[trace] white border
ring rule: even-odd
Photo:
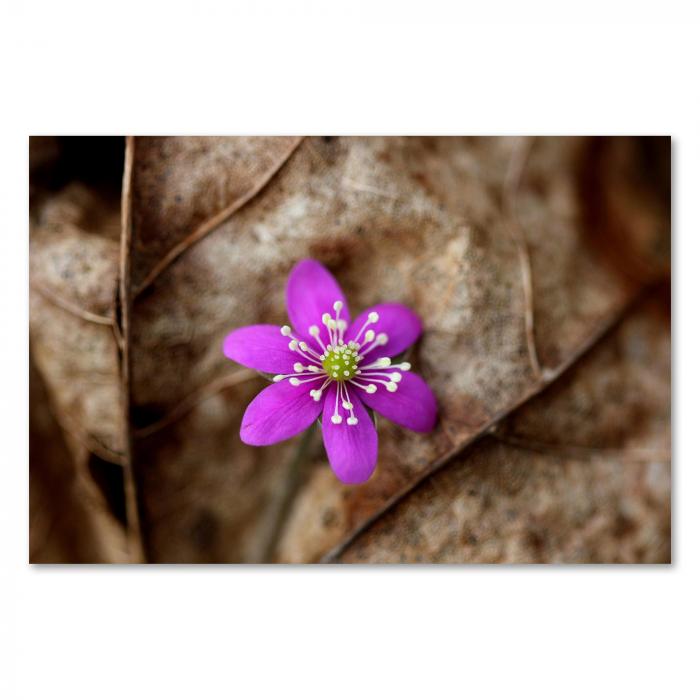
[[[56,698],[377,697],[698,698],[697,661],[700,461],[696,445],[700,355],[697,308],[700,253],[699,188],[698,21],[678,2],[590,2],[573,9],[561,2],[418,3],[340,2],[125,2],[22,3],[4,11],[0,22],[3,81],[0,200],[0,309],[2,314],[0,512],[2,602],[0,696],[4,698]],[[674,138],[675,319],[676,391],[673,567],[324,569],[194,568],[34,568],[27,566],[27,341],[26,140],[29,133],[670,133]]]

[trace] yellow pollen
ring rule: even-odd
[[[341,344],[326,351],[325,356],[322,362],[323,368],[327,375],[336,381],[340,381],[352,379],[355,375],[357,370],[357,351],[350,348],[346,344]],[[342,365],[343,371],[339,372]]]

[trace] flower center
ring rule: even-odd
[[[335,425],[340,425],[345,415],[347,425],[353,426],[359,423],[354,411],[349,385],[353,385],[353,390],[374,394],[380,386],[390,393],[396,392],[403,375],[396,370],[406,371],[410,370],[410,363],[393,364],[389,356],[368,360],[366,355],[376,348],[387,344],[389,339],[387,333],[376,334],[369,326],[377,323],[380,314],[371,311],[353,340],[345,340],[344,335],[349,324],[339,316],[344,304],[340,300],[333,303],[334,319],[329,312],[322,315],[321,322],[327,331],[322,337],[319,326],[313,324],[308,330],[309,336],[313,338],[318,349],[295,337],[289,326],[281,326],[281,335],[290,338],[288,348],[299,356],[299,360],[293,364],[294,374],[279,374],[274,377],[273,382],[288,380],[292,386],[308,385],[312,400],[320,402],[327,387],[335,401],[335,409],[330,421]]]
[[[323,369],[330,378],[336,381],[342,381],[349,380],[355,377],[358,369],[358,351],[352,340],[349,344],[341,343],[326,350],[321,357]]]

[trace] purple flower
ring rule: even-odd
[[[262,391],[249,405],[243,417],[240,433],[243,442],[256,446],[269,445],[289,438],[309,427],[322,412],[322,434],[331,467],[340,480],[346,483],[363,483],[370,477],[376,465],[378,440],[374,422],[366,406],[396,423],[417,432],[428,432],[435,426],[438,407],[431,390],[419,376],[411,372],[408,362],[392,363],[391,357],[401,353],[416,341],[421,332],[421,321],[414,312],[399,303],[385,303],[368,308],[352,322],[343,292],[332,274],[316,260],[300,261],[291,272],[287,286],[287,310],[292,326],[255,325],[234,330],[225,339],[223,349],[225,355],[236,362],[274,376],[274,383]]]

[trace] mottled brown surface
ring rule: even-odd
[[[612,341],[605,329],[623,319],[650,282],[668,277],[670,226],[664,157],[668,139],[648,148],[638,140],[482,138],[136,138],[133,144],[132,196],[131,291],[129,417],[144,552],[152,561],[316,561],[329,552],[349,560],[657,561],[669,558],[669,460],[632,461],[630,467],[655,482],[648,494],[622,458],[562,461],[479,436],[529,399],[539,406],[523,435],[530,441],[625,451],[627,422],[652,413],[669,435],[669,330],[657,308],[632,312],[658,325],[592,371],[584,391],[565,401],[580,353],[587,364]],[[333,478],[316,437],[304,465],[292,466],[299,439],[264,449],[241,445],[237,429],[246,404],[265,382],[223,358],[219,347],[227,330],[244,324],[284,322],[284,284],[295,261],[311,256],[328,265],[343,286],[353,311],[387,299],[413,306],[425,321],[425,333],[409,358],[436,391],[441,422],[430,436],[412,434],[380,419],[379,466],[368,484],[347,488]],[[58,412],[125,462],[120,436],[119,320],[115,305],[119,246],[114,234],[114,208],[95,206],[92,196],[70,187],[39,200],[32,237],[32,341],[37,364]],[[475,527],[470,512],[486,512],[483,532],[491,546],[461,544],[454,530]],[[544,544],[523,544],[530,501],[551,503],[537,522]],[[534,475],[515,493],[509,484],[511,462]],[[610,399],[619,401],[615,441],[610,439]],[[638,448],[661,449],[639,425]],[[646,368],[637,367],[633,348],[651,358]],[[521,424],[530,409],[527,405],[505,422]],[[407,541],[418,528],[425,550]],[[608,535],[613,520],[623,535]]]
[[[118,270],[120,216],[118,202],[91,191],[84,185],[75,182],[48,200],[37,214],[30,241],[30,326],[33,358],[50,391],[58,415],[88,440],[99,444],[118,462],[123,451],[120,407],[118,348],[115,335],[114,308]]]
[[[30,529],[29,552],[30,561],[40,563],[85,562],[128,562],[129,558],[123,526],[110,507],[100,487],[100,482],[111,479],[119,481],[120,475],[109,470],[120,470],[121,466],[109,464],[93,454],[68,430],[62,429],[52,413],[46,389],[33,363],[30,367]]]
[[[670,390],[669,379],[671,357],[667,315],[660,304],[648,303],[633,312],[581,362],[553,386],[512,415],[493,436],[487,436],[428,480],[346,548],[339,560],[346,562],[518,562],[670,562],[671,498]]]
[[[208,224],[224,213],[229,215],[256,193],[281,167],[299,143],[299,137],[141,137],[135,143],[133,179],[134,249],[139,254],[132,256],[132,286],[137,290],[151,273],[157,272],[158,265],[172,250],[189,239],[194,241],[212,229]]]

